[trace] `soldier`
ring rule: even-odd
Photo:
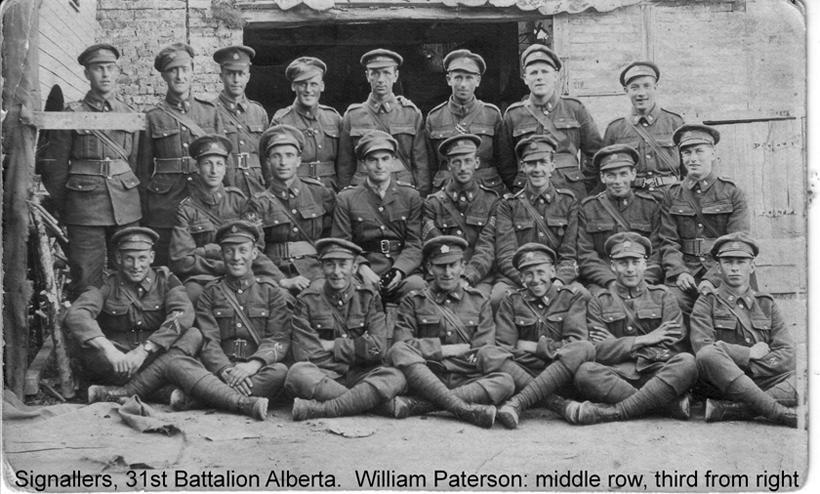
[[[316,242],[325,278],[299,295],[293,319],[293,340],[292,349],[295,361],[287,375],[286,388],[295,397],[292,414],[294,422],[317,417],[335,417],[362,413],[390,400],[405,389],[405,376],[397,369],[380,365],[386,346],[386,319],[378,292],[372,287],[364,285],[355,278],[356,258],[363,252],[358,246],[343,239],[325,238]]]
[[[158,237],[155,231],[142,227],[127,227],[112,235],[112,242],[115,246],[114,259],[118,270],[108,276],[101,287],[89,286],[66,311],[65,324],[79,346],[77,355],[84,374],[89,381],[107,384],[123,385],[140,373],[156,357],[170,348],[194,323],[194,310],[181,283],[166,267],[151,268],[154,257],[153,247]],[[196,353],[202,337],[185,340],[187,352]],[[89,390],[89,402],[97,401],[94,390]]]
[[[644,275],[648,284],[664,283],[664,271],[661,265],[660,249],[661,245],[660,233],[662,209],[660,204],[650,193],[632,189],[630,185],[636,174],[635,167],[638,160],[637,152],[631,147],[623,144],[616,144],[600,149],[593,158],[594,167],[600,170],[600,179],[605,187],[604,191],[583,200],[578,215],[578,260],[581,278],[588,284],[593,284],[599,287],[608,288],[615,282],[616,274],[611,268],[605,248],[607,240],[617,232],[632,231],[649,238],[653,246],[652,254],[647,261],[647,269]]]
[[[556,188],[565,188],[573,191],[579,200],[587,196],[587,188],[584,184],[582,171],[586,169],[586,163],[601,146],[601,137],[591,116],[579,100],[558,94],[556,83],[562,63],[557,54],[544,45],[532,45],[521,54],[522,78],[531,92],[523,101],[511,104],[504,113],[500,142],[500,154],[501,158],[499,172],[510,190],[517,192],[525,185],[524,171],[516,168],[515,148],[522,138],[535,134],[548,134],[556,141],[555,170],[551,179]],[[587,176],[587,180],[596,180],[595,176]]]
[[[224,224],[217,232],[216,241],[220,244],[226,271],[224,277],[208,285],[198,300],[196,308],[197,323],[204,337],[204,342],[200,358],[206,369],[217,376],[224,382],[244,395],[272,398],[282,391],[288,368],[282,363],[290,347],[292,308],[288,306],[282,291],[270,280],[255,276],[251,264],[257,255],[258,229],[244,220]]]
[[[759,246],[745,232],[735,232],[719,237],[713,244],[710,255],[717,260],[717,271],[721,281],[720,285],[699,297],[695,303],[691,318],[691,340],[696,353],[698,370],[709,389],[705,412],[706,422],[725,420],[750,420],[759,415],[775,423],[797,427],[797,401],[794,341],[771,294],[753,291],[750,285],[750,277],[755,268],[754,259],[759,253]]]
[[[484,372],[500,371],[510,375],[515,383],[516,394],[498,410],[498,418],[506,428],[516,428],[523,411],[538,403],[546,402],[548,408],[562,415],[566,402],[554,393],[571,385],[575,372],[582,363],[595,359],[595,347],[587,340],[586,309],[589,293],[574,287],[554,285],[556,253],[550,247],[537,243],[527,243],[516,250],[513,262],[521,274],[521,282],[525,288],[509,292],[502,302],[496,314],[496,346],[485,346],[478,351],[478,360]]]
[[[141,217],[138,180],[134,173],[138,136],[131,132],[116,130],[63,130],[48,132],[48,145],[41,160],[43,183],[51,196],[62,221],[67,227],[69,246],[67,254],[71,271],[71,296],[76,298],[88,286],[101,286],[107,258],[113,254],[111,237],[119,229],[136,224]],[[106,44],[96,44],[85,49],[78,57],[78,62],[85,67],[84,73],[91,86],[82,101],[69,103],[64,110],[78,112],[132,112],[132,108],[117,99],[117,84],[119,51],[113,46]]]
[[[167,86],[166,98],[146,113],[148,127],[145,138],[141,141],[138,173],[143,189],[143,224],[157,231],[159,235],[155,248],[158,265],[169,265],[169,245],[177,207],[180,201],[189,195],[188,184],[195,179],[196,170],[187,148],[196,137],[222,132],[223,126],[214,102],[190,95],[190,88],[193,75],[193,48],[183,43],[175,43],[162,49],[155,58],[154,66],[161,74]]]
[[[573,424],[587,424],[636,418],[651,412],[659,412],[685,421],[690,417],[688,391],[698,377],[694,356],[681,351],[681,343],[684,336],[680,311],[674,298],[665,286],[647,284],[644,274],[653,249],[649,239],[634,232],[620,232],[610,237],[605,245],[616,279],[611,288],[594,293],[588,305],[587,318],[589,337],[596,347],[596,361],[583,363],[575,374],[575,385],[581,395],[596,402],[569,402],[565,410],[565,417]]]
[[[526,186],[516,194],[505,196],[498,204],[496,216],[496,236],[496,259],[500,278],[493,289],[492,299],[495,305],[511,287],[517,287],[521,276],[512,261],[514,253],[520,246],[532,242],[547,245],[557,253],[557,272],[556,283],[569,284],[575,280],[577,274],[576,249],[578,202],[571,191],[557,188],[549,181],[553,170],[553,160],[556,144],[548,135],[534,135],[521,140],[516,147],[516,152],[521,164],[521,169],[526,177]]]
[[[300,57],[291,62],[287,67],[285,73],[286,77],[291,83],[291,89],[295,94],[295,99],[292,105],[276,111],[271,121],[271,125],[287,124],[299,129],[304,135],[304,147],[302,151],[302,160],[297,172],[300,177],[310,177],[320,181],[331,190],[339,190],[337,178],[337,158],[342,117],[334,108],[318,103],[325,88],[323,77],[327,72],[326,64],[318,58],[310,57]]]
[[[189,147],[190,156],[197,161],[197,175],[188,188],[191,195],[180,202],[170,244],[171,269],[182,278],[190,299],[195,303],[206,284],[225,273],[220,247],[215,241],[216,230],[226,222],[238,220],[245,206],[246,198],[238,188],[223,185],[228,159],[232,149],[230,141],[221,135],[213,134],[196,138]],[[259,276],[271,276],[276,282],[284,276],[267,256],[261,253],[254,261],[253,271]]]
[[[716,263],[710,253],[716,238],[729,233],[750,231],[749,209],[744,193],[728,178],[715,175],[713,168],[718,159],[715,146],[720,141],[720,134],[716,129],[703,125],[689,124],[678,128],[672,137],[680,152],[687,174],[683,181],[670,187],[663,203],[668,215],[663,216],[662,235],[667,243],[663,253],[664,263],[684,266],[669,276],[675,284],[673,288],[685,314],[690,312],[699,292],[698,287],[705,280],[717,284]]]
[[[334,211],[332,236],[351,241],[361,247],[366,261],[359,264],[358,273],[365,283],[381,288],[382,297],[385,302],[396,302],[409,291],[422,289],[426,284],[421,277],[414,274],[421,264],[421,216],[422,202],[417,191],[409,184],[393,179],[391,171],[399,144],[391,135],[378,130],[371,130],[363,135],[356,146],[356,157],[366,166],[367,176],[359,185],[349,187],[339,193],[337,206]]]
[[[255,56],[255,49],[241,45],[222,48],[213,53],[213,58],[220,66],[220,76],[224,88],[213,102],[216,107],[225,126],[225,135],[232,143],[232,153],[225,179],[226,184],[238,188],[248,197],[265,189],[265,180],[258,153],[258,144],[260,136],[267,126],[268,116],[261,104],[246,97],[245,90],[250,78],[251,61]]]
[[[268,396],[275,394],[281,387],[286,371],[284,365],[272,363],[286,351],[289,338],[288,319],[281,296],[262,300],[251,276],[239,273],[249,270],[249,252],[255,251],[249,231],[253,226],[240,224],[238,229],[232,223],[221,229],[217,236],[219,241],[226,245],[224,258],[228,271],[224,280],[211,284],[205,294],[209,304],[206,309],[213,307],[216,317],[199,307],[198,319],[207,325],[206,337],[196,328],[188,329],[170,349],[157,357],[145,359],[143,369],[122,386],[91,386],[88,391],[89,402],[118,400],[133,395],[147,397],[166,384],[178,386],[171,394],[170,404],[175,409],[188,409],[194,400],[225,410],[239,413],[262,420],[267,417]],[[193,309],[179,281],[164,268],[154,268],[152,281],[149,274],[136,285],[136,296],[131,292],[139,275],[137,268],[142,266],[145,271],[154,255],[150,248],[159,235],[148,229],[136,227],[123,233],[119,248],[124,272],[119,281],[113,276],[103,289],[104,296],[109,284],[112,289],[102,305],[106,317],[99,320],[101,327],[128,328],[144,327],[149,331],[156,326],[160,311],[140,311],[141,307],[163,306],[173,314],[136,349],[126,355],[126,363],[131,353],[136,353],[136,359],[145,358],[143,352],[156,355],[168,346],[183,328],[188,328],[193,320]],[[212,293],[221,289],[230,290],[234,283],[246,287],[246,296],[242,298],[245,311],[256,321],[267,323],[276,336],[272,337],[263,332],[264,339],[257,350],[255,345],[243,345],[245,362],[231,366],[230,362],[220,368],[219,352],[219,328],[216,321],[235,336],[244,336],[241,323],[235,325],[233,306]],[[89,344],[98,341],[104,344],[104,338],[95,338],[93,329],[83,318],[91,305],[84,304],[69,311],[77,310],[83,339],[90,337]],[[223,381],[204,368],[196,356],[199,351],[210,369],[219,368]],[[131,329],[131,337],[138,341],[144,337],[139,330]],[[90,298],[97,298],[97,294],[89,291]],[[252,372],[255,367],[262,367],[257,373]],[[251,328],[247,333],[255,335],[255,330]]]
[[[444,158],[449,171],[449,177],[444,188],[433,193],[425,199],[423,207],[423,239],[428,240],[439,235],[453,235],[462,237],[469,243],[465,254],[465,280],[472,286],[479,289],[485,296],[490,297],[494,275],[493,270],[495,254],[495,212],[498,196],[496,191],[476,180],[474,175],[480,163],[477,153],[482,143],[481,137],[473,134],[457,134],[442,141],[438,148],[438,154]]]
[[[656,102],[657,85],[660,78],[660,71],[654,63],[646,61],[638,61],[628,65],[620,74],[620,82],[630,100],[632,107],[630,114],[612,121],[607,127],[603,139],[603,145],[626,144],[637,150],[636,176],[632,187],[652,193],[660,201],[664,192],[670,185],[678,182],[682,174],[682,169],[677,150],[672,139],[673,132],[683,124],[683,118],[677,114],[662,108]],[[593,168],[592,173],[596,175],[601,171]]]
[[[370,129],[378,129],[392,135],[397,142],[396,159],[391,162],[389,170],[395,180],[401,180],[415,186],[423,198],[431,191],[431,180],[423,128],[424,123],[421,112],[411,101],[402,96],[393,95],[393,86],[398,79],[399,73],[398,67],[402,64],[403,58],[397,53],[384,49],[377,49],[365,53],[360,60],[361,65],[365,67],[365,74],[371,87],[371,92],[366,102],[350,105],[343,118],[339,147],[338,164],[338,178],[340,187],[345,187],[350,184],[357,185],[363,182],[368,173],[362,163],[357,164],[355,151],[362,136]]]
[[[302,131],[288,125],[277,125],[266,130],[261,137],[259,154],[263,157],[270,173],[268,189],[255,195],[249,200],[243,217],[261,226],[264,232],[264,251],[284,275],[277,282],[284,289],[297,293],[322,276],[314,241],[329,235],[335,203],[334,194],[315,178],[297,176],[304,142]]]
[[[430,110],[425,121],[425,129],[428,142],[428,153],[434,174],[432,190],[439,190],[451,176],[446,156],[436,152],[444,141],[451,137],[464,134],[477,135],[480,139],[476,159],[477,163],[476,178],[478,183],[495,191],[500,195],[506,193],[507,189],[498,173],[499,159],[499,148],[497,142],[501,134],[501,113],[497,106],[478,100],[474,94],[481,82],[481,78],[486,69],[486,63],[481,56],[465,49],[459,49],[448,53],[443,60],[447,83],[452,89],[451,98]]]
[[[429,288],[412,292],[403,300],[399,308],[394,334],[395,343],[388,352],[387,360],[403,372],[410,390],[423,399],[399,397],[394,400],[394,414],[397,418],[424,413],[443,408],[462,420],[486,428],[492,428],[496,414],[495,404],[501,403],[514,393],[514,383],[509,375],[499,372],[484,374],[476,363],[476,351],[486,345],[492,345],[496,337],[489,300],[478,291],[462,285],[460,279],[465,267],[463,256],[468,243],[460,237],[440,236],[425,242],[423,252],[428,271],[433,275]]]

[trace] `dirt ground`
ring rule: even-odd
[[[729,422],[706,424],[700,408],[689,422],[658,418],[582,427],[569,425],[543,409],[528,410],[518,430],[506,430],[498,423],[492,431],[461,423],[443,414],[397,420],[374,416],[291,422],[288,404],[279,404],[264,422],[230,414],[202,411],[170,413],[167,407],[156,405],[159,416],[175,423],[182,432],[171,435],[137,432],[123,423],[116,404],[100,403],[89,405],[58,405],[59,416],[3,421],[6,484],[36,490],[50,474],[56,474],[46,491],[177,490],[220,490],[309,488],[313,490],[383,488],[464,489],[593,490],[622,488],[627,491],[658,490],[764,490],[802,486],[807,474],[808,435],[805,428],[791,429],[760,423]],[[368,483],[363,476],[379,472],[380,483]],[[74,488],[61,488],[59,482],[73,483]],[[664,485],[659,482],[663,472],[669,474]],[[89,483],[78,487],[80,475]]]

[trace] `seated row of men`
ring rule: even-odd
[[[262,106],[244,96],[255,51],[243,45],[217,49],[212,58],[219,64],[223,90],[213,101],[191,95],[194,49],[180,42],[163,48],[153,60],[167,87],[165,98],[147,112],[148,129],[141,135],[120,130],[51,131],[39,162],[40,173],[68,233],[73,298],[89,285],[100,286],[111,235],[119,228],[139,223],[158,231],[157,260],[182,276],[207,276],[212,263],[196,261],[169,244],[179,229],[179,203],[191,196],[181,223],[190,227],[196,240],[212,235],[217,222],[237,213],[240,193],[253,202],[265,227],[265,252],[277,265],[288,264],[276,278],[290,290],[304,289],[318,271],[297,261],[307,253],[316,254],[311,242],[330,233],[326,227],[335,205],[327,194],[316,189],[317,181],[337,192],[350,184],[368,186],[380,197],[371,208],[357,207],[338,228],[347,228],[365,250],[389,258],[371,262],[363,276],[373,282],[378,275],[394,291],[418,265],[419,239],[412,238],[420,221],[424,236],[445,233],[466,237],[473,251],[483,226],[493,223],[494,204],[503,193],[528,188],[525,196],[499,202],[501,229],[516,232],[498,239],[498,270],[486,249],[479,249],[467,274],[473,284],[514,283],[518,274],[509,261],[516,247],[530,240],[546,242],[561,255],[561,279],[572,278],[576,239],[575,210],[567,191],[579,201],[605,187],[612,206],[589,204],[579,217],[589,222],[579,226],[596,238],[592,242],[599,257],[605,237],[619,230],[636,230],[654,240],[655,206],[647,199],[675,186],[682,174],[678,141],[673,141],[673,131],[684,123],[680,116],[662,109],[655,100],[660,71],[652,62],[633,62],[622,71],[619,79],[631,103],[630,114],[611,123],[602,140],[593,120],[580,101],[560,95],[556,85],[562,59],[545,45],[532,45],[521,54],[521,76],[530,93],[502,114],[498,108],[475,97],[487,64],[480,55],[459,48],[444,57],[443,68],[453,96],[424,116],[407,98],[392,93],[403,61],[400,54],[382,49],[368,51],[360,59],[371,90],[366,102],[351,105],[344,116],[320,103],[328,67],[319,58],[299,57],[284,70],[295,96],[293,104],[276,112],[270,122]],[[723,233],[749,228],[742,196],[728,180],[714,178],[709,161],[700,175],[691,173],[668,207],[679,233],[680,255],[693,276],[678,263],[665,273],[667,280],[692,295],[711,242]],[[89,46],[78,58],[92,87],[83,100],[67,104],[67,110],[88,112],[131,111],[117,99],[118,50],[109,44]],[[229,139],[222,182],[235,189],[202,188],[193,151],[195,139],[216,133]],[[376,129],[391,135],[393,157],[383,164],[392,180],[378,190],[359,149],[364,137]],[[551,137],[549,173],[534,153],[529,161],[533,178],[528,179],[519,153],[521,142],[539,134]],[[283,124],[301,133],[296,149],[279,152],[260,142],[268,127]],[[608,144],[626,144],[632,170],[600,169],[607,157],[594,155]],[[707,153],[682,151],[692,170],[714,158],[713,146],[705,146]],[[581,282],[603,284],[612,281],[604,268],[583,272]],[[477,147],[456,157],[454,136],[467,136]],[[415,211],[417,201],[400,181],[413,185],[425,201],[420,220]],[[296,166],[295,180],[275,177],[278,168]],[[371,192],[366,189],[350,196],[354,207]],[[605,184],[630,179],[629,186]],[[498,285],[496,302],[506,287]]]
[[[706,421],[761,417],[778,424],[797,426],[794,345],[772,297],[751,290],[750,280],[759,246],[743,232],[720,237],[712,247],[720,283],[696,301],[687,335],[677,303],[665,286],[646,283],[647,261],[654,253],[650,240],[634,232],[616,233],[604,243],[615,283],[592,294],[579,287],[555,285],[557,253],[544,244],[528,243],[517,249],[512,258],[524,287],[507,293],[494,318],[487,296],[463,282],[467,241],[457,236],[437,236],[425,242],[422,252],[430,283],[401,300],[394,328],[388,328],[378,289],[355,276],[364,251],[358,245],[340,238],[322,238],[316,243],[324,277],[303,290],[292,305],[269,278],[255,276],[252,267],[259,254],[257,226],[241,220],[222,225],[215,235],[226,274],[208,284],[193,307],[180,281],[165,267],[151,268],[158,233],[140,226],[115,233],[117,271],[99,288],[88,288],[67,311],[65,323],[80,345],[78,356],[93,379],[116,386],[89,386],[88,401],[168,395],[174,408],[194,407],[196,402],[265,420],[269,400],[285,390],[294,398],[293,420],[372,412],[397,418],[443,410],[468,423],[490,428],[497,418],[507,428],[516,428],[525,409],[543,405],[572,424],[592,424],[656,414],[689,419],[689,389],[696,385],[706,398]],[[695,354],[687,353],[687,337]]]

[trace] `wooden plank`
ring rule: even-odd
[[[24,392],[26,396],[36,395],[39,390],[41,376],[52,355],[54,348],[54,341],[50,338],[45,338],[43,345],[38,352],[26,372]]]
[[[144,113],[84,112],[39,112],[34,112],[34,123],[40,129],[58,130],[77,129],[119,130],[132,131],[138,131],[147,129],[147,121]]]

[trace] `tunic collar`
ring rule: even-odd
[[[735,306],[737,301],[741,300],[744,302],[747,309],[752,307],[755,301],[754,292],[749,287],[741,293],[737,293],[723,283],[721,283],[717,290],[718,295],[724,300]]]
[[[372,183],[369,177],[367,177],[364,183],[367,188],[368,188],[382,199],[386,197],[387,192],[393,184],[392,178],[380,186]]]
[[[247,112],[249,106],[247,98],[244,94],[235,100],[223,91],[219,95],[219,99],[226,108],[232,111],[240,112]]]
[[[469,114],[474,111],[478,104],[478,100],[475,96],[469,101],[465,104],[461,104],[455,100],[455,99],[452,95],[448,101],[448,107],[451,112],[456,116],[463,117]]]
[[[454,180],[449,180],[444,189],[445,193],[455,202],[458,202],[460,198],[464,198],[468,201],[472,201],[477,195],[479,189],[478,184],[475,180],[472,180],[461,188]]]
[[[270,181],[269,189],[272,194],[283,199],[288,199],[290,194],[291,196],[296,197],[300,196],[302,183],[297,177],[293,182],[289,188],[284,182],[274,179]]]
[[[635,125],[639,125],[643,119],[647,125],[652,125],[659,118],[661,110],[659,106],[656,103],[649,111],[647,114],[641,114],[633,107],[631,113],[629,117],[631,122]]]
[[[256,279],[252,270],[248,270],[248,272],[243,276],[238,278],[226,273],[224,277],[225,283],[231,290],[239,292],[241,290],[246,290],[256,283]]]
[[[371,93],[368,98],[366,104],[376,113],[389,113],[394,108],[398,105],[398,101],[395,95],[391,94],[389,97],[382,101],[378,101]]]
[[[697,181],[688,176],[686,178],[683,185],[691,190],[697,185],[700,187],[700,190],[705,191],[709,189],[713,185],[717,179],[717,176],[713,173],[711,173],[702,179]]]
[[[641,281],[639,285],[633,288],[629,288],[616,281],[614,285],[616,293],[623,299],[633,299],[638,298],[644,294],[647,288],[647,284],[645,280]]]
[[[139,283],[134,283],[127,279],[122,273],[118,273],[119,285],[126,289],[130,289],[137,293],[141,296],[149,292],[152,288],[155,279],[153,269],[149,269],[149,272],[145,278]]]
[[[214,191],[209,190],[203,183],[201,177],[197,176],[197,179],[192,183],[191,194],[192,198],[200,202],[210,206],[214,206],[220,203],[224,197],[224,187],[221,183]]]
[[[295,112],[302,116],[306,118],[315,120],[317,118],[319,110],[319,105],[312,107],[307,107],[301,104],[297,97],[294,101],[292,106]]]
[[[547,203],[551,203],[552,199],[555,195],[555,191],[551,181],[543,192],[539,192],[533,189],[529,182],[525,187],[525,193],[527,198],[534,204],[541,198]]]
[[[190,92],[182,97],[179,97],[170,93],[166,93],[165,101],[173,108],[182,112],[189,111],[191,107],[190,98]]]
[[[85,94],[84,102],[93,108],[99,111],[112,111],[114,105],[111,103],[116,99],[112,93],[108,98],[104,98],[104,97],[94,92],[90,91]]]
[[[549,306],[550,303],[554,301],[557,293],[557,289],[554,284],[551,283],[549,287],[547,292],[541,297],[536,296],[529,290],[525,288],[522,291],[522,297],[528,302],[541,304],[542,302],[545,306]]]
[[[463,300],[464,292],[463,288],[460,283],[459,283],[455,289],[451,291],[446,291],[440,290],[433,282],[429,289],[432,296],[435,302],[440,305],[444,303],[447,298],[451,298],[457,301]]]
[[[544,113],[547,114],[553,111],[557,105],[560,97],[557,91],[555,91],[548,101],[544,105],[539,105],[534,102],[531,93],[527,98],[526,103]]]

